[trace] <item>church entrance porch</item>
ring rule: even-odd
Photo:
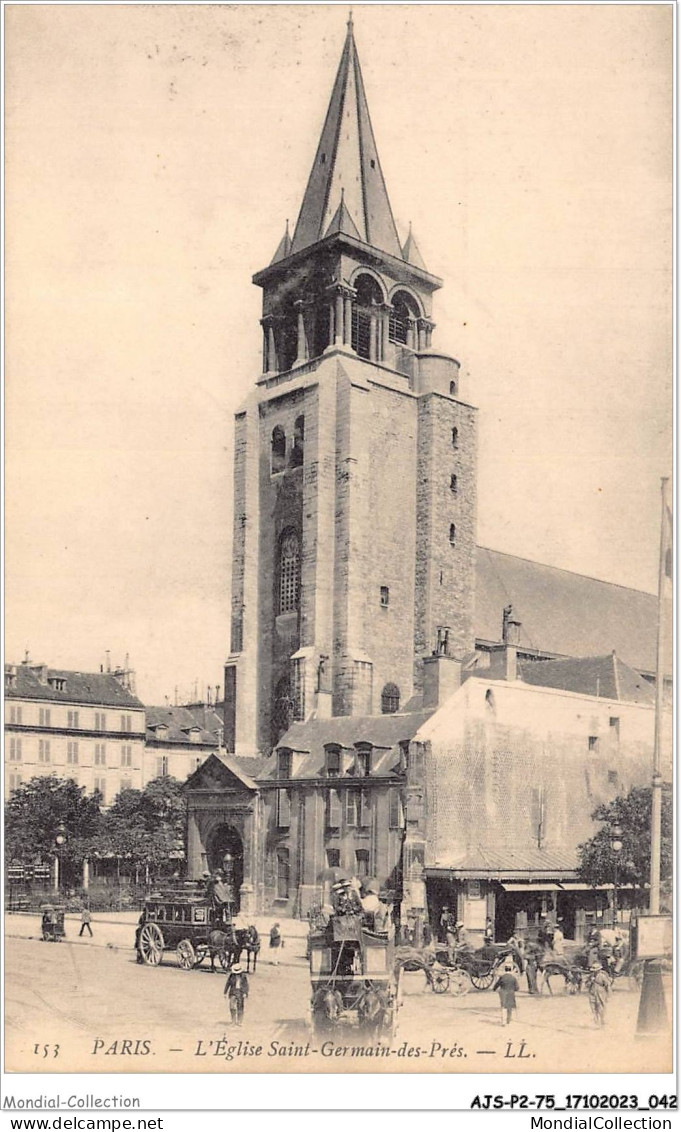
[[[225,887],[229,894],[228,898],[236,913],[240,908],[240,894],[244,876],[244,863],[243,844],[239,833],[232,827],[226,824],[221,824],[208,836],[206,849],[207,869],[212,875],[217,871],[222,872]]]

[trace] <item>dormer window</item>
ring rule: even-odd
[[[369,777],[371,772],[371,762],[372,748],[368,745],[356,748],[356,766],[358,777]]]
[[[16,672],[5,670],[5,688],[10,689],[16,687]]]
[[[327,777],[340,777],[341,771],[341,752],[339,747],[335,746],[330,746],[325,748],[325,769]]]
[[[49,677],[48,682],[49,686],[55,690],[61,692],[65,690],[66,686],[66,679],[63,677]]]

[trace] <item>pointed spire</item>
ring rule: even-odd
[[[423,270],[427,270],[419,249],[413,236],[412,229],[412,225],[410,220],[408,236],[402,249],[402,258],[407,262]]]
[[[328,236],[335,233],[344,233],[358,239],[361,239],[359,232],[345,204],[344,195],[344,190],[341,188],[341,200],[337,210],[323,235]]]
[[[292,243],[289,230],[289,221],[287,218],[285,233],[280,242],[271,263],[272,264],[276,263],[285,258],[291,253],[291,249]]]
[[[291,246],[292,254],[321,240],[335,222],[339,208],[343,207],[359,239],[398,258],[403,257],[381,169],[370,119],[359,61],[354,40],[354,25],[350,11],[345,42],[313,167],[308,182]]]

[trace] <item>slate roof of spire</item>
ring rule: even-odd
[[[399,259],[403,257],[381,169],[370,119],[360,66],[354,39],[352,19],[349,19],[346,39],[320,140],[293,237],[290,252],[294,254],[322,239],[336,216],[344,189],[344,207],[362,241]]]
[[[344,233],[358,239],[361,239],[360,235],[354,222],[348,211],[344,201],[344,196],[342,191],[340,203],[324,235],[328,236],[335,233]]]
[[[271,261],[272,265],[288,257],[291,252],[291,247],[292,243],[289,230],[289,223],[287,219],[286,224],[285,232],[279,244]]]
[[[412,232],[412,228],[410,223],[408,236],[402,249],[402,256],[405,261],[423,270],[427,270],[421,254]]]

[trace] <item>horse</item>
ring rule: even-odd
[[[207,935],[207,946],[211,964],[211,972],[215,972],[215,956],[219,957],[224,969],[231,968],[238,959],[243,946],[237,941],[237,935],[232,928],[230,932],[214,929]]]
[[[312,1006],[315,1029],[319,1031],[330,1031],[338,1021],[344,1008],[343,998],[339,991],[329,987],[318,989],[315,995]]]
[[[373,1041],[377,1040],[383,1027],[386,1013],[386,1003],[383,997],[371,984],[367,984],[367,988],[358,1003],[357,1010],[360,1029],[366,1033]]]
[[[257,960],[261,945],[259,934],[255,926],[251,924],[245,929],[239,929],[235,934],[240,947],[239,955],[237,959],[238,962],[242,950],[246,950],[246,970],[250,973],[251,967],[251,958],[253,961],[253,972],[256,972]]]

